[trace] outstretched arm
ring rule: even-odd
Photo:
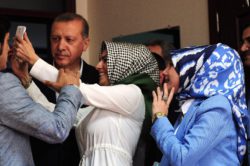
[[[1,113],[0,120],[2,124],[22,133],[36,137],[50,143],[58,143],[63,141],[67,136],[71,128],[75,121],[76,117],[76,113],[82,103],[82,96],[79,90],[73,86],[66,86],[62,89],[58,98],[57,103],[55,109],[52,113],[47,110],[41,105],[33,101],[29,96],[24,88],[20,84],[17,78],[13,74],[5,73],[0,75],[1,93],[1,100],[0,107]]]

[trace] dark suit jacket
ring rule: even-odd
[[[80,156],[77,144],[76,142],[75,133],[74,129],[72,129],[67,139],[61,144],[49,144],[35,138],[31,137],[30,141],[34,160],[36,166],[78,166],[80,161]],[[83,67],[81,79],[82,82],[90,84],[97,83],[99,82],[99,76],[98,72],[94,67],[89,65],[84,61],[83,62]],[[56,96],[54,91],[47,87],[42,83],[37,80],[34,79],[34,81],[41,91],[47,98],[50,102],[55,103],[56,101]]]

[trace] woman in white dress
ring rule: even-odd
[[[132,158],[134,154],[140,134],[142,125],[145,115],[145,103],[149,104],[151,100],[151,90],[154,89],[159,80],[159,75],[156,61],[147,49],[141,45],[137,45],[120,43],[104,42],[102,53],[100,56],[100,60],[96,67],[100,75],[100,85],[86,85],[82,84],[80,88],[84,95],[86,105],[87,104],[95,107],[93,111],[83,120],[76,130],[76,134],[78,141],[81,155],[82,155],[81,165],[113,166],[127,166],[132,165]]]

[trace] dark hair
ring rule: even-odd
[[[166,66],[165,65],[165,61],[164,60],[159,54],[152,52],[151,54],[153,55],[157,62],[159,69],[160,70],[164,70]]]
[[[10,28],[10,23],[7,18],[3,17],[0,17],[0,44],[3,44],[4,38],[6,33],[9,32]]]
[[[239,31],[240,29],[240,40],[242,36],[244,31],[248,28],[250,27],[250,23],[248,22],[244,24],[240,27]]]
[[[145,45],[148,46],[160,46],[162,50],[162,55],[165,61],[165,64],[172,64],[171,55],[170,56],[170,51],[175,49],[173,45],[168,42],[164,40],[159,39],[156,39],[148,41]]]
[[[86,19],[80,15],[75,13],[64,13],[59,15],[54,19],[53,23],[58,22],[66,22],[76,20],[78,20],[82,22],[82,26],[83,30],[82,29],[82,34],[84,37],[88,37],[89,35],[89,25]]]

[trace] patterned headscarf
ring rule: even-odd
[[[158,67],[157,62],[150,52],[144,45],[127,43],[113,42],[108,42],[106,41],[102,44],[107,47],[106,48],[108,53],[107,58],[107,63],[109,82],[110,80],[111,85],[116,83],[124,79],[129,76],[136,74],[142,74],[144,73],[149,75],[152,80],[154,80],[155,83],[159,84],[159,71]]]
[[[180,100],[186,100],[190,98],[207,98],[219,94],[224,95],[229,101],[232,108],[233,115],[236,123],[237,128],[238,140],[238,157],[241,162],[246,150],[246,142],[247,136],[245,127],[248,121],[247,116],[247,110],[245,98],[245,88],[244,75],[242,63],[238,54],[236,51],[229,47],[220,43],[215,45],[194,47],[186,48],[178,50],[172,52],[172,60],[175,67],[180,76],[180,88],[178,92],[178,96]]]
[[[111,85],[118,84],[134,84],[138,86],[141,90],[143,94],[145,102],[146,110],[145,117],[151,122],[152,97],[152,91],[156,89],[157,85],[159,85],[159,70],[157,62],[153,56],[150,52],[144,45],[127,43],[109,42],[105,41],[103,44],[103,49],[106,48],[107,52],[107,63],[108,77]]]

